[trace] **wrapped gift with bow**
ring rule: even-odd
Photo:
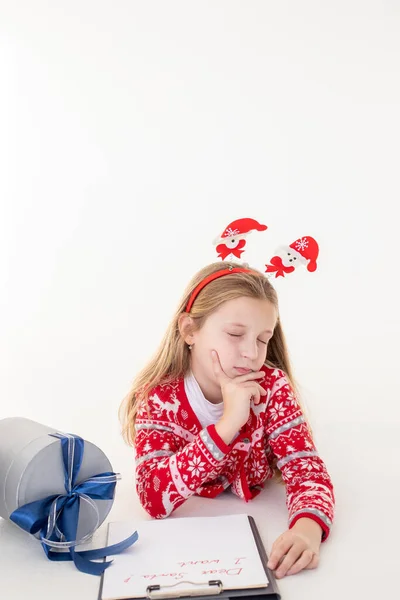
[[[0,420],[0,516],[11,521],[39,539],[48,558],[57,561],[71,560],[80,571],[100,576],[112,561],[92,562],[123,551],[138,539],[137,531],[119,543],[109,547],[83,551],[76,550],[77,546],[88,541],[106,518],[113,505],[115,489],[119,474],[113,472],[108,458],[98,447],[76,435],[64,433],[28,419],[17,417]]]

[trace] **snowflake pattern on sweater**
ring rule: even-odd
[[[308,517],[318,522],[323,531],[322,541],[327,539],[333,519],[335,502],[333,486],[325,465],[318,453],[306,423],[300,406],[284,372],[264,365],[265,379],[260,383],[267,392],[258,405],[251,404],[250,417],[229,446],[221,439],[213,424],[203,429],[186,396],[183,377],[156,387],[150,392],[148,403],[141,402],[137,413],[135,446],[136,460],[136,487],[141,504],[152,517],[165,518],[193,494],[211,498],[215,497],[231,485],[232,492],[247,501],[253,498],[261,491],[266,480],[272,478],[274,460],[281,471],[286,487],[286,502],[289,514],[289,529],[300,517]]]

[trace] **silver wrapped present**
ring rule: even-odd
[[[25,418],[15,417],[0,420],[0,516],[7,520],[18,507],[55,494],[66,495],[65,478],[60,439],[49,434],[58,434],[57,430]],[[113,499],[103,500],[93,500],[97,508],[98,516],[89,502],[80,502],[77,539],[83,539],[104,521],[113,505]],[[112,467],[107,457],[96,445],[85,441],[82,461],[76,481],[78,484],[98,474],[112,471]]]

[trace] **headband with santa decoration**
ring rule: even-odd
[[[304,236],[299,238],[289,245],[285,245],[278,248],[275,254],[265,266],[266,268],[265,272],[271,275],[275,272],[275,278],[284,276],[294,271],[298,266],[305,266],[309,272],[314,272],[317,268],[317,260],[319,253],[319,248],[318,244],[314,238],[310,236]],[[241,255],[245,250],[247,236],[254,231],[264,231],[268,229],[267,225],[259,223],[257,220],[249,218],[243,218],[231,222],[224,230],[221,235],[214,239],[213,243],[216,247],[217,255],[223,260],[232,260],[241,259]]]
[[[276,253],[265,266],[268,277],[272,277],[274,272],[276,278],[295,271],[299,266],[304,265],[310,273],[317,269],[317,260],[319,252],[319,248],[315,239],[309,236],[304,236],[296,240],[288,246],[281,246]],[[241,259],[246,243],[246,238],[252,231],[265,231],[268,227],[251,218],[243,218],[231,222],[213,242],[216,247],[217,255],[223,260],[227,259],[232,260]],[[199,283],[193,291],[185,308],[186,312],[190,312],[192,305],[200,291],[209,283],[218,278],[234,272],[252,272],[244,262],[243,268],[230,266],[226,269],[222,269],[208,276]]]

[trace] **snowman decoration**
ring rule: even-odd
[[[246,244],[246,237],[253,231],[265,231],[268,227],[251,218],[243,218],[234,221],[229,224],[222,233],[221,235],[214,239],[213,243],[216,247],[216,250],[219,258],[223,260],[230,260],[241,259],[241,255],[244,251]]]
[[[266,267],[266,271],[271,278],[275,272],[275,278],[294,272],[299,266],[305,266],[309,272],[314,272],[317,268],[317,260],[319,252],[319,248],[318,244],[314,238],[309,236],[305,236],[298,239],[288,246],[283,246],[278,249],[275,256],[271,258],[270,263]]]

